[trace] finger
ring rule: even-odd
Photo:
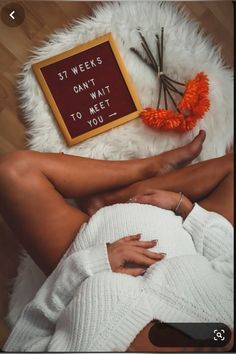
[[[143,275],[146,271],[146,269],[140,268],[124,268],[119,272],[126,274],[131,275],[136,277],[137,276]]]
[[[145,255],[140,253],[136,251],[134,252],[129,252],[129,257],[126,258],[127,261],[134,262],[136,264],[141,265],[150,266],[155,263],[159,260],[160,260],[160,258],[156,259],[150,258]]]
[[[145,190],[145,191],[134,196],[129,199],[129,202],[133,202],[137,200],[136,199],[141,197],[144,196],[153,195],[158,191],[153,189],[152,189],[149,189]]]
[[[133,200],[134,201],[138,203],[147,204],[153,204],[155,203],[155,199],[154,195],[141,195],[134,197]]]
[[[148,248],[146,249],[153,247],[157,245],[158,240],[156,238],[155,240],[145,241],[134,241],[130,244],[133,246],[144,248]]]
[[[163,259],[166,255],[166,253],[162,253],[152,252],[147,250],[143,250],[143,254],[148,257],[152,259],[160,260]]]
[[[145,249],[137,247],[135,247],[135,252],[136,252],[150,258],[155,260],[159,260],[163,259],[166,255],[166,253],[155,252],[149,251]],[[133,247],[131,250],[134,249]]]
[[[137,235],[132,235],[123,237],[121,240],[128,241],[132,241],[139,240],[141,236],[141,234],[135,234]]]

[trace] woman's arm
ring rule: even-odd
[[[196,250],[210,261],[213,268],[218,272],[225,275],[231,279],[233,276],[233,227],[228,220],[219,214],[214,212],[209,212],[196,203],[193,209],[183,223],[183,227],[190,233],[194,242]]]
[[[12,331],[4,347],[5,351],[17,352],[28,351],[45,351],[56,326],[56,322],[60,315],[72,298],[79,285],[90,275],[97,273],[95,272],[110,270],[110,266],[106,254],[106,245],[100,245],[95,247],[70,254],[62,258],[58,265],[41,287],[34,298],[24,309]]]
[[[232,258],[233,256],[233,226],[224,217],[217,213],[208,211],[196,203],[194,204],[185,196],[175,192],[159,190],[147,190],[147,191],[132,198],[130,201],[140,203],[149,204],[169,210],[171,210],[183,218],[183,226],[191,236],[195,245],[196,251],[208,259],[215,270],[231,278],[233,274]]]
[[[47,346],[54,331],[57,320],[62,312],[73,298],[81,283],[88,277],[104,271],[109,271],[120,272],[136,276],[142,274],[147,267],[162,259],[164,255],[149,251],[148,249],[156,245],[156,241],[139,241],[141,235],[134,235],[125,237],[108,245],[102,244],[83,250],[77,250],[74,243],[67,253],[61,260],[56,268],[47,279],[34,298],[25,308],[4,347],[5,351],[40,351]],[[140,265],[138,268],[125,268],[125,262],[134,262]]]
[[[146,204],[150,204],[165,209],[174,211],[176,215],[180,215],[184,219],[186,218],[193,208],[193,203],[183,194],[170,191],[162,190],[148,189],[142,193],[135,196],[128,201],[130,202],[134,202]]]
[[[108,245],[104,244],[100,244],[84,250],[77,250],[72,247],[66,257],[62,259],[58,266],[54,271],[47,279],[33,301],[34,307],[46,314],[49,320],[55,323],[62,310],[66,307],[81,283],[88,277],[104,271],[109,271],[120,272],[135,276],[143,274],[144,270],[141,266],[147,267],[162,259],[162,254],[150,251],[147,249],[156,246],[155,240],[151,241],[139,241],[141,235],[134,235],[122,238]],[[140,268],[125,268],[125,262],[133,262],[140,264]]]

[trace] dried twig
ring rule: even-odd
[[[176,110],[180,113],[181,113],[177,106],[175,101],[173,97],[167,87],[166,86],[166,91],[170,98]]]
[[[157,51],[159,63],[159,66],[160,68],[161,58],[160,43],[159,36],[157,34],[155,36],[157,40]]]
[[[170,82],[166,80],[164,75],[161,76],[163,76],[162,79],[167,87],[172,91],[174,91],[174,92],[179,94],[179,95],[183,96],[183,93],[176,89]]]
[[[158,65],[147,43],[145,38],[144,37],[141,33],[140,31],[138,32],[142,41],[142,43],[141,43],[144,49],[149,57],[151,61],[155,67],[157,72],[158,72]]]
[[[167,97],[166,93],[166,89],[165,85],[163,85],[164,91],[164,95],[165,107],[166,111],[168,108]]]
[[[162,80],[160,80],[159,85],[159,92],[157,106],[157,110],[159,108],[160,104],[162,90],[162,86],[163,86]]]
[[[164,75],[166,79],[171,81],[179,85],[185,86],[185,84],[183,83],[181,83],[177,81],[172,79],[165,74]]]
[[[170,77],[163,73],[164,53],[164,29],[165,28],[161,27],[161,38],[159,38],[158,34],[155,35],[156,39],[157,51],[157,60],[155,59],[145,38],[142,34],[138,28],[139,35],[141,39],[141,44],[143,49],[147,56],[147,60],[136,48],[130,48],[132,52],[136,54],[136,56],[152,69],[158,75],[159,79],[159,91],[157,103],[157,109],[159,109],[162,95],[162,91],[164,94],[165,109],[168,109],[168,104],[167,95],[171,100],[176,110],[180,113],[180,111],[177,106],[175,100],[170,91],[183,96],[183,93],[176,88],[174,84],[185,86],[186,85],[170,78]]]
[[[164,33],[164,29],[162,26],[161,31],[161,58],[160,67],[160,71],[163,72],[163,55],[164,57],[163,49],[163,45]]]
[[[132,48],[129,49],[132,51],[135,55],[136,53],[136,56],[146,64],[153,70],[156,72],[156,70],[153,64],[150,62],[143,56],[141,54],[138,50],[132,47]]]

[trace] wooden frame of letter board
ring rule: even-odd
[[[142,109],[142,107],[136,92],[130,78],[111,33],[106,34],[79,46],[55,56],[32,65],[35,74],[41,87],[44,94],[53,112],[59,126],[64,136],[66,141],[69,146],[76,144],[96,135],[97,135],[131,120],[137,118]],[[137,110],[104,125],[100,127],[95,128],[91,131],[82,134],[72,138],[66,126],[52,94],[42,73],[41,68],[67,58],[71,56],[96,46],[107,41],[109,42],[114,55],[125,82],[128,90],[132,98],[134,104]]]

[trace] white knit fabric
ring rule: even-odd
[[[199,23],[192,20],[183,2],[165,1],[143,1],[100,2],[92,16],[80,20],[75,20],[70,27],[59,29],[37,48],[32,51],[32,55],[25,64],[18,83],[18,94],[21,103],[22,115],[26,123],[28,147],[33,150],[48,152],[62,152],[70,154],[105,160],[125,160],[153,156],[160,153],[183,145],[191,141],[198,133],[200,129],[205,129],[207,135],[201,153],[197,158],[195,162],[217,157],[224,155],[226,148],[233,143],[234,120],[233,107],[233,71],[224,65],[220,51],[213,44],[209,37],[200,29]],[[200,71],[204,71],[209,77],[209,93],[211,104],[210,109],[193,130],[183,134],[156,131],[144,125],[141,119],[136,119],[71,147],[67,147],[33,72],[32,67],[33,63],[49,58],[95,38],[108,32],[112,32],[123,60],[137,92],[143,107],[150,106],[156,107],[159,87],[154,73],[132,53],[129,48],[134,47],[143,52],[141,46],[137,28],[141,29],[152,50],[156,55],[156,47],[155,34],[160,33],[162,25],[164,29],[164,69],[165,73],[178,81],[184,81],[192,78]],[[43,274],[27,254],[22,258],[9,305],[8,324],[12,328],[26,304],[32,299],[44,280]],[[161,101],[161,107],[165,102]]]
[[[151,205],[131,204],[118,204],[100,209],[90,220],[88,224],[84,224],[72,245],[55,270],[47,279],[32,301],[27,305],[12,332],[5,345],[5,351],[125,351],[142,328],[154,318],[166,322],[220,322],[233,327],[233,227],[225,218],[213,212],[208,212],[196,204],[184,222],[172,212]],[[124,274],[111,272],[106,250],[106,242],[111,242],[126,235],[134,234],[142,232],[142,240],[159,239],[158,245],[153,250],[167,252],[167,257],[149,268],[144,276],[134,277]]]

